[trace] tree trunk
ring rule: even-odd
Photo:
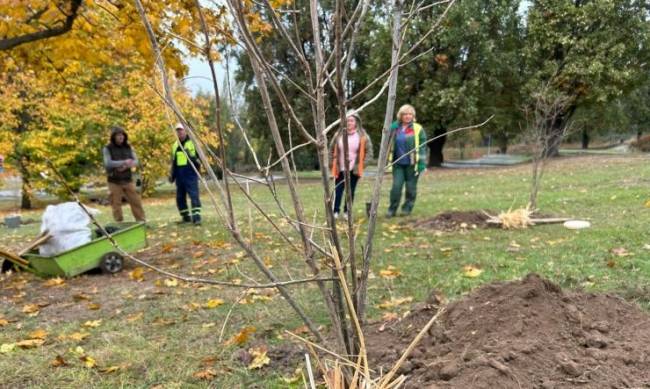
[[[547,141],[544,148],[543,155],[551,158],[559,156],[559,147],[563,136],[562,132],[561,127],[557,127],[553,126],[549,132],[547,136]]]
[[[498,148],[500,153],[502,154],[506,154],[508,149],[508,137],[504,134],[496,137]]]
[[[548,131],[544,147],[543,157],[559,157],[559,148],[563,139],[567,132],[567,127],[571,118],[577,107],[572,105],[568,107],[565,111],[550,119],[551,123],[547,127]]]
[[[636,140],[639,141],[640,141],[641,137],[642,137],[643,131],[640,129],[637,130]]]
[[[377,213],[384,175],[385,168],[387,163],[389,145],[392,140],[390,134],[390,124],[394,113],[397,90],[399,63],[401,19],[401,14],[404,2],[395,0],[393,4],[392,17],[393,22],[391,56],[391,70],[389,78],[388,91],[384,121],[378,159],[377,169],[378,173],[373,184],[370,212],[368,223],[365,247],[363,253],[362,273],[358,283],[358,291],[355,293],[357,301],[358,311],[357,313],[360,321],[365,324],[365,319],[367,299],[367,288],[371,261],[373,250],[373,238],[376,231],[375,225],[377,220]]]
[[[21,176],[21,182],[22,180],[21,189],[21,209],[26,209],[24,210],[32,209],[32,189],[28,177],[29,173],[25,164],[25,162],[20,155],[17,159],[17,164],[18,170]]]
[[[447,139],[446,134],[428,144],[429,148],[429,156],[428,167],[441,167],[444,160],[443,149]],[[446,132],[444,128],[437,128],[434,133],[434,137],[440,136]]]
[[[585,150],[589,148],[590,138],[587,130],[586,128],[582,130],[582,139],[581,141],[582,145],[582,149],[586,149]]]
[[[31,189],[29,184],[27,180],[23,178],[22,182],[21,193],[21,209],[26,210],[32,209],[33,204],[32,203],[32,198]]]
[[[143,175],[142,175],[140,179],[140,184],[141,182],[140,189],[140,193],[141,197],[145,198],[145,194],[148,194],[148,192],[150,185],[150,180],[147,176]]]

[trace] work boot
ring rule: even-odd
[[[191,217],[188,215],[183,215],[181,220],[176,223],[178,224],[182,224],[191,223],[192,221]]]
[[[192,223],[197,226],[200,226],[201,224],[201,219],[200,215],[194,215],[192,218]]]

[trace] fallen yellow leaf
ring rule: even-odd
[[[206,356],[208,357],[204,357],[201,361],[201,365],[207,367],[212,365],[217,362],[218,358],[217,356]]]
[[[475,267],[471,265],[467,265],[463,267],[463,275],[466,277],[471,278],[475,278],[481,275],[483,271],[484,270]]]
[[[270,363],[270,359],[267,355],[267,350],[263,347],[259,347],[257,348],[253,348],[248,351],[254,357],[252,362],[249,364],[248,369],[252,370],[254,369],[258,369]]]
[[[387,312],[382,315],[382,320],[385,321],[391,321],[395,320],[399,318],[399,316],[397,313],[391,312]]]
[[[380,276],[386,279],[394,279],[401,275],[401,273],[398,269],[391,265],[390,265],[385,269],[380,270]]]
[[[200,304],[193,302],[191,302],[183,306],[183,310],[184,309],[188,311],[193,311],[198,309],[202,306]]]
[[[159,317],[153,321],[154,326],[155,325],[159,325],[162,326],[171,325],[175,324],[175,321],[170,319],[166,319]]]
[[[292,331],[295,334],[305,334],[310,332],[309,328],[305,325],[293,329],[295,330]]]
[[[108,366],[110,367],[101,368],[98,370],[102,373],[107,374],[115,372],[119,370],[120,370],[120,366]]]
[[[221,299],[215,298],[217,299],[211,299],[203,306],[208,309],[212,309],[224,304],[224,301]]]
[[[212,380],[218,374],[212,369],[205,369],[207,370],[198,371],[193,374],[193,377],[198,379],[205,380]]]
[[[258,301],[262,301],[264,302],[273,300],[272,299],[272,297],[267,295],[254,295],[253,294],[252,299],[253,302]]]
[[[134,280],[139,282],[144,281],[144,268],[140,267],[136,267],[135,269],[130,272],[129,273],[129,277]]]
[[[15,349],[15,345],[14,343],[10,343],[8,344],[4,344],[0,345],[0,353],[8,353],[14,350]]]
[[[42,284],[47,287],[54,287],[61,286],[65,285],[65,280],[62,278],[58,277],[47,280]]]
[[[566,240],[562,238],[561,239],[553,240],[549,240],[545,242],[551,246],[554,246],[565,241]]]
[[[61,355],[57,355],[54,360],[51,361],[50,365],[54,367],[68,366],[66,362]]]
[[[165,279],[164,282],[165,286],[170,287],[174,287],[178,286],[178,280],[176,279]]]
[[[393,298],[390,300],[386,300],[377,306],[380,308],[383,309],[387,309],[395,307],[403,304],[412,302],[413,298],[413,297],[409,296],[408,297],[400,298]]]
[[[227,344],[234,344],[241,345],[247,342],[251,334],[255,333],[256,332],[256,328],[252,326],[248,326],[243,328],[240,332],[235,335],[229,340],[228,339]]]
[[[23,306],[22,312],[27,314],[39,312],[39,306],[36,304],[28,304]]]
[[[100,326],[102,321],[102,319],[97,319],[99,320],[90,321],[86,321],[83,325],[84,327],[91,328],[95,328]]]
[[[29,334],[29,338],[32,339],[44,339],[46,338],[48,334],[49,333],[42,329],[37,329]]]
[[[37,347],[43,344],[44,344],[45,340],[41,339],[27,339],[17,342],[15,345],[22,348],[32,348]]]
[[[87,306],[88,309],[91,310],[99,310],[101,307],[101,305],[97,303],[89,303]]]
[[[95,359],[87,355],[84,355],[80,357],[80,359],[83,363],[86,368],[92,368],[96,366],[96,362]]]
[[[9,324],[9,321],[5,319],[0,318],[0,327],[5,326]]]
[[[283,376],[282,379],[285,383],[290,384],[298,382],[303,376],[302,371],[303,367],[302,366],[298,366],[294,371],[292,376],[288,377]]]
[[[75,301],[88,300],[90,300],[90,296],[87,295],[82,293],[78,293],[80,294],[75,294],[72,296]]]
[[[143,312],[140,312],[127,316],[127,321],[130,322],[141,320],[143,318],[144,314]]]
[[[83,340],[90,335],[90,333],[84,332],[74,332],[67,337],[70,339],[76,341],[81,341]]]

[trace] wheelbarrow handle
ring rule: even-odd
[[[52,237],[52,235],[46,230],[44,231],[38,235],[36,239],[31,242],[24,248],[20,251],[18,252],[18,256],[22,256],[21,257],[33,249],[39,246],[44,243]]]
[[[9,261],[22,266],[27,267],[29,266],[29,262],[26,260],[17,255],[7,251],[0,249],[0,259],[5,258],[3,259],[9,260]]]

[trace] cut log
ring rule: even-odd
[[[563,223],[569,220],[574,220],[571,218],[538,218],[540,219],[535,218],[531,218],[530,221],[535,224],[546,224]]]
[[[546,224],[563,223],[569,220],[574,220],[571,218],[531,218],[530,221],[533,224]],[[501,225],[502,221],[498,218],[497,217],[493,217],[485,221],[489,224],[500,225]]]

